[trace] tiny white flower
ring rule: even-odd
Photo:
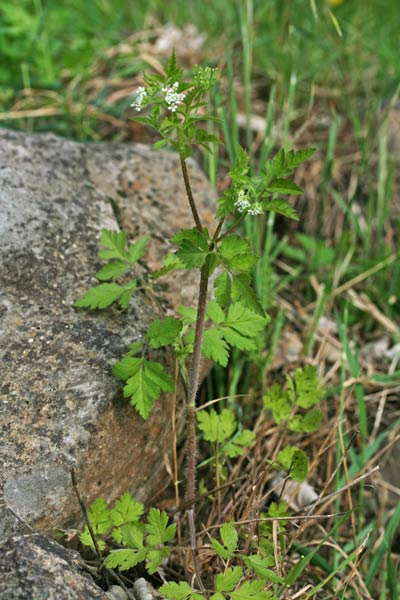
[[[242,189],[237,193],[237,198],[234,204],[235,208],[241,213],[246,211],[250,207],[250,203],[248,199],[247,199],[245,195],[245,191]]]
[[[141,86],[137,90],[134,101],[131,103],[131,107],[134,107],[136,111],[140,111],[146,98],[147,94],[146,90]]]
[[[255,202],[250,208],[248,212],[249,215],[254,216],[259,215],[263,213],[263,209],[260,203],[256,202]]]
[[[166,87],[161,88],[161,90],[165,95],[165,100],[168,109],[175,113],[178,107],[184,100],[186,96],[186,93],[182,92],[181,93],[177,92],[178,87],[179,83],[175,81],[172,86]]]

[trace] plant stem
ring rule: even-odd
[[[181,153],[179,155],[180,157],[181,167],[184,181],[187,195],[192,214],[197,228],[201,233],[203,230],[202,226],[197,210],[194,200],[191,188],[185,159]]]

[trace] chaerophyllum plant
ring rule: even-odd
[[[187,510],[191,546],[194,556],[196,547],[195,528],[196,455],[197,426],[201,429],[208,440],[214,443],[223,443],[222,452],[232,457],[253,440],[247,431],[235,440],[231,439],[236,427],[223,411],[219,422],[215,412],[195,414],[201,358],[206,356],[226,368],[232,346],[243,351],[255,350],[257,338],[270,320],[252,287],[252,271],[258,259],[247,239],[240,234],[240,225],[245,218],[264,218],[267,213],[274,212],[296,220],[296,213],[286,196],[299,194],[303,191],[291,180],[293,170],[312,155],[313,149],[295,151],[282,149],[254,176],[245,150],[238,146],[236,160],[229,172],[231,183],[217,202],[215,230],[204,227],[196,202],[195,192],[192,188],[186,162],[197,145],[212,153],[215,144],[223,144],[222,139],[208,133],[205,128],[207,121],[219,121],[215,116],[207,114],[207,95],[217,81],[217,69],[195,66],[191,79],[186,80],[182,69],[178,69],[173,52],[163,75],[149,74],[144,75],[145,86],[138,88],[132,105],[139,114],[137,120],[155,129],[162,138],[154,144],[157,149],[167,146],[178,153],[190,212],[193,218],[193,227],[176,232],[170,241],[174,249],[164,257],[163,267],[144,281],[136,275],[137,262],[144,256],[148,239],[144,237],[130,244],[124,231],[102,231],[99,257],[107,262],[96,275],[100,283],[91,289],[74,303],[79,308],[104,309],[115,303],[123,309],[128,307],[132,295],[173,270],[194,269],[200,273],[196,307],[180,306],[174,316],[164,316],[152,322],[142,340],[131,344],[126,354],[113,367],[113,375],[124,383],[123,394],[144,419],[148,418],[155,402],[162,392],[173,392],[175,382],[163,365],[148,358],[148,350],[169,347],[174,351],[180,374],[185,384],[186,400],[187,472],[186,478]],[[135,541],[131,540],[132,529],[117,530],[121,539],[140,547],[141,556],[153,564],[155,560],[146,548],[150,523],[135,527]],[[222,598],[224,586],[234,585],[240,573],[229,573],[230,583],[223,583],[218,598]],[[211,276],[214,298],[208,301]]]

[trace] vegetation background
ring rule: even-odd
[[[161,70],[174,46],[180,66],[189,67],[196,63],[220,67],[223,79],[211,102],[222,120],[228,152],[198,157],[218,192],[225,188],[228,162],[234,158],[237,141],[246,147],[257,168],[280,147],[317,147],[318,153],[297,173],[297,181],[306,191],[297,206],[301,221],[295,227],[270,217],[266,223],[254,219],[245,231],[261,258],[254,280],[263,304],[274,317],[263,342],[250,358],[235,352],[227,370],[215,368],[202,389],[202,400],[230,396],[247,427],[251,423],[258,435],[255,455],[273,454],[283,433],[266,417],[258,418],[261,396],[270,385],[299,366],[314,364],[326,389],[323,424],[317,433],[294,437],[312,459],[309,483],[328,493],[346,489],[316,511],[337,513],[353,509],[352,517],[331,534],[328,543],[310,558],[310,571],[301,582],[305,593],[323,581],[325,587],[306,597],[398,599],[400,488],[398,465],[400,453],[400,351],[400,260],[398,248],[400,206],[398,169],[400,162],[400,67],[399,52],[400,6],[397,0],[233,0],[193,1],[67,0],[20,0],[0,4],[0,126],[32,132],[50,131],[75,140],[153,141],[148,132],[128,118],[134,115],[129,103],[145,69]],[[333,528],[334,518],[317,525],[315,521],[301,526],[291,547],[304,556]],[[358,487],[345,489],[352,480],[372,471],[378,463],[382,468]],[[249,396],[245,404],[233,398],[241,393]],[[293,441],[293,434],[285,432],[286,441]]]

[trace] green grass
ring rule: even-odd
[[[400,11],[398,0],[361,2],[346,0],[339,6],[304,0],[215,0],[211,2],[143,0],[23,0],[0,3],[0,125],[31,131],[51,131],[71,138],[88,141],[111,137],[100,132],[98,112],[117,119],[124,119],[129,99],[110,105],[107,100],[112,77],[131,78],[148,67],[133,46],[131,53],[110,58],[105,51],[144,29],[155,36],[155,27],[170,22],[179,27],[191,22],[208,37],[203,60],[223,63],[228,93],[227,101],[219,88],[212,99],[218,111],[229,155],[204,159],[211,182],[216,185],[219,172],[233,159],[238,141],[245,145],[260,167],[279,145],[292,146],[297,130],[315,114],[318,122],[312,127],[306,142],[320,149],[314,160],[322,163],[318,190],[318,211],[323,217],[320,228],[312,233],[288,230],[282,235],[280,222],[271,216],[267,222],[255,219],[247,224],[246,233],[261,258],[255,274],[255,285],[264,306],[276,315],[259,351],[249,363],[237,352],[230,362],[228,382],[225,370],[216,369],[206,384],[209,398],[244,393],[254,384],[254,363],[261,374],[259,388],[263,391],[268,382],[271,361],[288,318],[284,309],[275,308],[276,295],[298,298],[311,307],[309,321],[295,324],[304,334],[304,355],[311,359],[315,350],[318,319],[324,314],[338,323],[343,352],[340,383],[329,394],[343,401],[352,392],[356,409],[353,417],[359,433],[357,444],[338,430],[337,464],[346,464],[348,478],[365,470],[390,430],[382,428],[372,445],[369,441],[368,405],[364,383],[357,382],[352,390],[345,387],[346,378],[365,376],[359,357],[360,345],[382,333],[375,318],[346,298],[346,284],[367,296],[383,314],[394,322],[400,318],[400,259],[396,246],[400,225],[393,217],[394,201],[400,203],[396,189],[396,159],[391,153],[387,109],[398,101],[400,73],[399,49]],[[293,570],[293,582],[312,560],[329,567],[325,583],[322,578],[308,594],[319,593],[321,585],[332,586],[356,556],[358,545],[366,543],[361,568],[370,597],[394,600],[398,597],[398,568],[390,549],[400,522],[399,508],[367,524],[363,515],[365,491],[362,485],[352,499],[359,510],[352,522],[354,538],[345,548],[345,558],[335,550],[319,554],[319,547],[304,549],[304,557]],[[255,111],[265,119],[265,136],[256,150],[251,118]],[[341,220],[340,232],[324,235],[326,221],[335,209]],[[371,381],[383,386],[393,383],[399,371],[369,376]],[[88,101],[89,82],[101,72],[105,82]],[[339,543],[349,522],[335,522],[333,537]],[[338,490],[346,483],[345,473],[339,469],[335,481]],[[317,294],[309,284],[311,274],[321,284]],[[246,116],[244,129],[238,126],[237,116],[243,110]],[[352,590],[342,590],[340,598],[355,598]],[[33,110],[29,117],[18,118],[19,110]],[[338,182],[334,177],[339,165],[343,177]],[[54,115],[39,114],[42,109],[56,110]],[[398,333],[391,332],[391,342],[399,342]],[[122,134],[113,132],[110,136],[118,140]]]

